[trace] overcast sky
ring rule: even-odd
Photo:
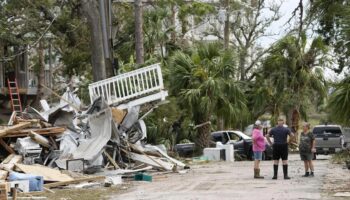
[[[267,5],[271,3],[276,3],[281,2],[282,4],[280,10],[281,19],[275,22],[268,29],[268,33],[279,34],[274,36],[264,37],[261,42],[261,43],[264,47],[268,46],[272,43],[284,36],[288,31],[291,25],[294,25],[295,21],[295,18],[292,19],[290,23],[292,24],[287,24],[286,24],[288,20],[292,17],[292,14],[295,9],[298,5],[299,1],[297,0],[268,0],[266,1]],[[266,10],[265,10],[264,14],[266,17],[271,16],[271,12]],[[305,1],[305,5],[306,3],[308,1]]]

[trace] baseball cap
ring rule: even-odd
[[[260,126],[262,124],[260,120],[257,120],[255,123],[256,126]]]

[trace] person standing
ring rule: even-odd
[[[254,161],[254,178],[259,179],[263,179],[264,177],[260,175],[260,162],[262,159],[263,152],[265,151],[265,140],[263,134],[261,130],[262,129],[262,125],[260,120],[257,120],[254,125],[253,131],[252,134],[253,145]]]
[[[312,160],[316,151],[315,146],[315,138],[313,134],[310,130],[310,124],[306,122],[304,122],[303,127],[303,131],[300,136],[300,140],[299,149],[301,160],[304,161],[305,173],[303,176],[303,177],[307,177],[309,176],[313,177],[314,175],[314,168]],[[310,173],[309,171],[310,169]]]
[[[284,179],[291,179],[288,175],[288,146],[287,139],[289,134],[290,137],[294,137],[294,135],[288,128],[284,127],[284,120],[281,118],[279,118],[277,127],[272,128],[268,133],[266,136],[269,144],[272,145],[273,149],[273,157],[274,163],[273,168],[274,174],[272,179],[277,179],[278,171],[279,160],[282,159],[283,169]],[[270,137],[272,136],[274,140],[274,141],[273,145],[272,143]]]

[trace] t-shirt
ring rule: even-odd
[[[265,140],[262,132],[260,131],[262,130],[257,129],[253,129],[252,138],[254,142],[253,143],[253,151],[265,151]]]
[[[273,128],[272,128],[270,132],[270,134],[274,139],[274,144],[287,144],[287,136],[291,134],[291,133],[290,129],[287,128],[282,126],[278,126]]]
[[[310,132],[306,133],[305,135],[305,133],[301,133],[300,137],[300,141],[299,148],[300,153],[311,153],[312,143],[312,142],[315,138],[313,134]]]

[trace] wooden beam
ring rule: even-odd
[[[49,128],[35,129],[30,129],[14,131],[9,132],[6,136],[7,137],[23,137],[28,136],[28,134],[32,131],[40,135],[53,135],[63,133],[66,129],[62,127],[53,127]]]
[[[2,161],[0,165],[2,169],[1,171],[0,169],[0,180],[4,180],[6,179],[8,175],[8,171],[14,169],[16,163],[18,163],[22,161],[22,156],[13,154],[10,154],[3,162]]]
[[[76,184],[81,182],[90,181],[101,181],[105,179],[105,176],[94,176],[96,177],[91,177],[81,178],[70,181],[65,181],[53,183],[44,184],[45,189],[46,188],[50,188],[66,185],[72,184]]]
[[[0,144],[11,154],[15,154],[15,151],[9,146],[7,144],[1,137],[0,139]]]
[[[115,169],[119,169],[120,168],[113,158],[106,152],[106,150],[103,151],[104,154],[113,165],[115,168]]]
[[[25,123],[20,123],[13,126],[7,127],[4,129],[0,130],[0,137],[4,137],[5,136],[9,133],[15,131],[23,129],[31,126],[31,123],[29,122],[23,122]]]

